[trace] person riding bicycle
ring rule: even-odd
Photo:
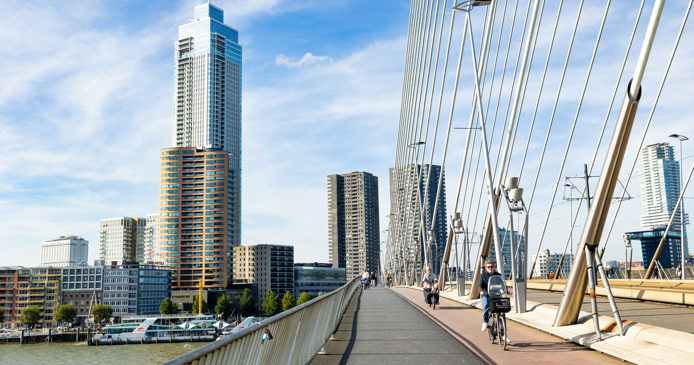
[[[435,285],[437,281],[436,275],[432,272],[430,267],[427,267],[425,273],[422,278],[423,289],[424,289],[425,302],[430,305],[432,304],[431,301],[433,300],[438,304],[438,297],[437,290],[433,290]],[[432,290],[434,293],[435,298],[432,299]]]
[[[369,272],[365,269],[361,276],[361,280],[364,287],[364,288],[368,288],[370,282],[369,277],[370,279],[370,275]]]
[[[490,302],[490,298],[487,292],[488,284],[490,276],[497,275],[502,275],[496,271],[494,263],[491,261],[485,261],[484,269],[480,277],[478,287],[483,308],[483,322],[482,326],[481,331],[485,331],[488,327],[489,315]]]

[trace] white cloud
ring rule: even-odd
[[[315,56],[311,53],[307,52],[299,61],[293,62],[286,56],[282,54],[277,55],[275,59],[275,65],[283,65],[291,68],[318,63],[326,61],[332,61],[331,57],[325,56]]]

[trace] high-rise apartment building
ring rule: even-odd
[[[328,208],[329,230],[329,258],[334,268],[345,268],[347,281],[361,273],[365,269],[371,272],[378,272],[379,268],[380,242],[378,198],[378,181],[377,177],[367,172],[354,172],[346,174],[336,174],[328,176]]]
[[[241,186],[241,79],[242,49],[239,43],[237,31],[224,24],[223,10],[208,2],[194,7],[194,17],[187,23],[180,26],[175,51],[175,103],[176,123],[173,143],[177,147],[192,147],[202,150],[216,149],[228,152],[228,170],[229,176],[227,191],[231,200],[229,218],[232,225],[227,234],[234,245],[240,244]]]
[[[666,227],[675,208],[680,192],[680,162],[674,160],[673,147],[666,143],[655,143],[642,148],[640,156],[639,174],[640,178],[640,195],[642,202],[642,213],[640,217],[640,225],[647,230],[653,230]],[[680,232],[680,216],[682,209],[677,209],[671,230]],[[686,224],[688,224],[688,215],[684,213],[685,228],[684,233],[684,241],[685,253],[689,253],[686,230]]]
[[[146,220],[144,242],[143,262],[163,262],[159,256],[159,240],[158,235],[159,229],[158,214],[150,214],[146,216]]]
[[[510,274],[512,268],[511,251],[511,231],[504,228],[498,228],[499,237],[499,241],[502,248],[502,261],[507,275]],[[522,236],[517,232],[513,232],[513,242],[516,247],[516,266],[519,271],[522,266],[524,261],[527,262],[527,260],[523,260],[522,256],[525,252],[524,247],[524,241]],[[496,254],[494,245],[491,245],[487,258],[488,261],[496,262]]]
[[[145,237],[146,219],[142,218],[120,217],[116,218],[103,219],[100,221],[99,242],[99,259],[104,261],[109,264],[115,261],[118,265],[126,262],[142,262],[144,258],[144,243]]]
[[[74,236],[62,236],[53,240],[45,241],[41,243],[41,266],[50,266],[57,267],[72,266],[82,264],[86,264],[88,260],[88,241],[80,237]]]
[[[292,292],[294,285],[293,267],[294,255],[294,247],[283,245],[260,244],[258,245],[234,247],[233,251],[234,269],[234,282],[239,284],[250,283],[255,283],[258,288],[259,299],[257,303],[259,309],[266,296],[268,290],[272,290],[281,298],[287,291]]]
[[[573,254],[568,253],[564,255],[559,253],[551,254],[549,250],[546,249],[539,252],[537,256],[533,255],[533,260],[535,265],[532,277],[540,279],[549,278],[551,274],[556,273],[561,261],[561,268],[560,275],[566,275],[570,272],[573,261]],[[562,261],[562,256],[564,257]]]
[[[236,178],[229,170],[230,154],[222,150],[201,150],[193,147],[187,148],[178,147],[161,150],[159,217],[159,251],[164,263],[172,269],[172,289],[176,290],[197,288],[201,279],[205,288],[225,288],[231,281],[232,247],[238,244],[234,241],[236,224],[233,215],[236,202],[231,195],[229,182]]]
[[[404,199],[400,200],[401,204],[405,204],[399,209],[409,210],[405,217],[409,217],[406,230],[407,242],[416,242],[417,246],[423,241],[427,243],[434,215],[436,214],[433,231],[434,241],[430,251],[431,258],[430,263],[433,272],[439,273],[445,247],[447,235],[445,174],[442,181],[438,204],[436,200],[439,180],[441,173],[441,166],[425,164],[411,164],[406,167],[389,169],[391,195],[397,192],[403,193]],[[424,252],[419,252],[419,268],[424,264]],[[425,229],[421,229],[423,221]],[[424,210],[419,210],[421,204]],[[429,176],[427,185],[427,174]],[[437,203],[438,207],[434,209]]]

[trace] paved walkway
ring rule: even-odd
[[[477,356],[433,321],[391,290],[379,287],[355,294],[341,321],[333,340],[328,341],[325,346],[325,354],[317,355],[310,364],[418,364],[482,364],[492,362],[489,358]]]
[[[583,364],[591,362],[598,364],[618,364],[623,362],[540,331],[509,321],[509,336],[512,340],[505,351],[501,351],[496,343],[490,343],[485,332],[480,332],[481,312],[474,308],[443,298],[440,307],[434,310],[425,305],[421,291],[404,288],[389,289],[375,288],[361,293],[357,292],[344,315],[333,339],[325,344],[325,354],[317,355],[310,364],[484,364],[517,364],[521,363],[544,364]]]

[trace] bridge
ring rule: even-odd
[[[685,128],[684,123],[664,125],[663,119],[692,120],[688,99],[682,97],[694,84],[680,45],[688,39],[687,23],[693,1],[667,3],[663,0],[632,2],[604,1],[598,6],[580,1],[412,0],[394,167],[391,171],[389,222],[380,272],[393,276],[395,288],[360,291],[357,277],[342,288],[184,356],[170,364],[283,363],[457,363],[574,362],[694,363],[694,296],[691,265],[686,262],[683,202],[694,168],[685,176],[677,164],[679,184],[664,197],[668,205],[659,213],[661,236],[639,275],[617,280],[604,266],[605,256],[630,250],[638,232],[627,232],[635,225],[629,191],[634,190],[635,170],[647,141],[664,139],[670,128]],[[512,304],[509,351],[501,352],[479,330],[481,304],[478,286],[484,261],[492,260],[511,288]],[[435,268],[441,288],[442,306],[435,311],[422,304],[421,279],[426,266]],[[538,280],[546,275],[538,262],[543,247],[562,251],[553,280]],[[444,173],[431,182],[431,167],[436,162],[443,171],[454,172],[454,194],[444,194]],[[582,186],[566,175],[572,169],[582,169]],[[579,198],[560,198],[560,191],[567,188]],[[454,214],[443,214],[442,201],[448,201]],[[669,267],[676,261],[683,269],[675,275]],[[562,274],[563,259],[571,265]],[[680,142],[687,137],[672,133]]]

